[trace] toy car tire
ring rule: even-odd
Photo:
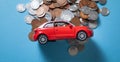
[[[44,44],[47,43],[48,39],[47,36],[42,34],[43,35],[39,35],[38,40],[38,41],[40,44]]]
[[[85,41],[87,39],[87,35],[85,31],[79,31],[77,35],[77,39],[81,41]]]

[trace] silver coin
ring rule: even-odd
[[[74,56],[78,54],[78,48],[75,46],[70,46],[68,50],[69,54],[72,56]]]
[[[31,8],[28,10],[28,13],[31,15],[36,15],[36,11]]]
[[[41,13],[43,14],[37,15],[39,17],[43,17],[46,13],[45,12]]]
[[[108,8],[104,7],[101,9],[100,8],[100,13],[104,16],[105,16],[109,15],[110,11],[109,12]]]
[[[89,14],[90,12],[90,11],[89,7],[85,6],[83,6],[83,7],[79,9],[85,14]]]
[[[69,10],[63,10],[60,17],[62,19],[65,21],[70,21],[74,16],[74,14]]]
[[[49,21],[51,21],[52,17],[51,13],[49,12],[48,11],[45,15],[45,18]]]
[[[39,1],[39,5],[42,5],[43,4],[43,0],[37,0]]]
[[[33,0],[33,2],[32,0],[30,4],[32,9],[38,9],[39,7],[39,1],[37,0]]]
[[[88,27],[92,29],[93,29],[97,28],[98,24],[97,21],[91,21],[93,22],[88,22]]]
[[[25,16],[25,21],[27,24],[31,24],[31,23],[34,18],[34,17],[30,15],[26,15],[28,16]]]
[[[24,5],[25,4],[18,4],[16,7],[17,11],[20,12],[24,12],[26,9]]]
[[[30,15],[36,15],[36,11],[33,9],[31,7],[30,3],[27,3],[25,6],[27,10]]]
[[[99,3],[103,5],[106,4],[107,0],[99,0]]]
[[[92,20],[97,20],[98,18],[98,13],[95,11],[90,11],[89,16],[88,14],[89,18],[87,19]]]
[[[73,4],[75,5],[71,5],[69,8],[70,11],[76,11],[78,9],[77,5]]]
[[[76,2],[77,4],[82,0],[76,0],[75,4]]]

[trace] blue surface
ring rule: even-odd
[[[25,3],[29,1],[30,0],[1,0],[0,3],[0,30],[0,62],[120,62],[120,22],[119,18],[120,16],[119,14],[120,8],[118,5],[120,4],[120,0],[109,0],[105,6],[109,8],[110,12],[111,12],[109,16],[105,17],[99,15],[100,17],[99,19],[100,23],[98,28],[94,30],[94,36],[86,45],[85,50],[81,52],[76,56],[73,57],[68,54],[67,49],[69,45],[64,41],[52,42],[54,43],[49,42],[49,43],[43,46],[40,45],[36,42],[30,42],[27,36],[31,29],[31,26],[25,24],[24,20],[24,16],[28,14],[27,13],[21,14],[16,11],[16,5],[19,3]],[[102,6],[98,4],[101,8]]]

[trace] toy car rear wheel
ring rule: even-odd
[[[39,35],[38,40],[38,41],[40,44],[44,44],[47,43],[48,39],[47,36],[42,34],[43,35]]]
[[[85,41],[87,38],[87,33],[84,31],[79,31],[77,35],[77,39],[81,41]]]

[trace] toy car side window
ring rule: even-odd
[[[68,23],[62,22],[55,22],[55,27],[65,27],[69,24]]]
[[[45,24],[44,28],[47,28],[54,27],[53,22],[52,22]]]

